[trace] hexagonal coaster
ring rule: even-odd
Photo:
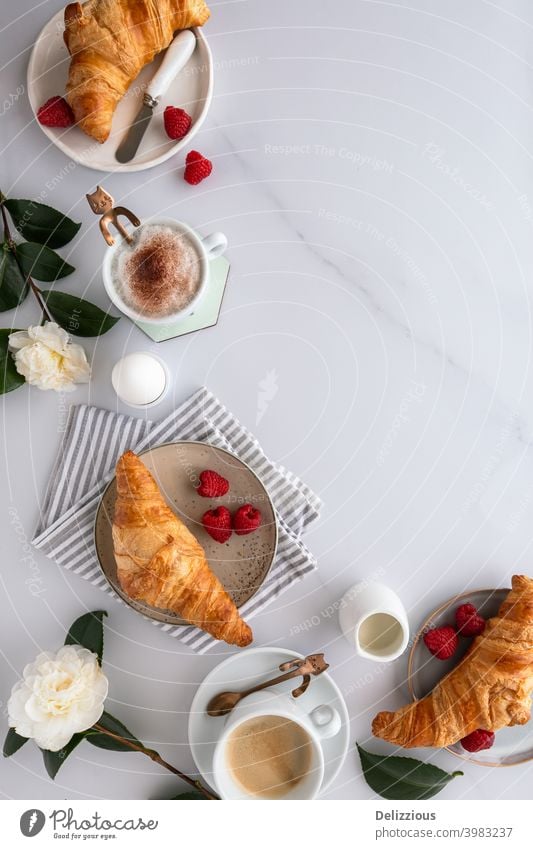
[[[209,280],[207,290],[193,314],[175,323],[166,325],[155,325],[139,322],[134,322],[149,338],[156,342],[160,342],[179,337],[217,324],[228,277],[230,266],[229,261],[223,256],[212,260],[209,264]]]

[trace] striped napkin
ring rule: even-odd
[[[180,440],[198,440],[229,450],[249,465],[261,479],[275,506],[279,529],[278,546],[275,560],[267,578],[258,591],[240,610],[244,618],[250,619],[295,582],[316,568],[316,560],[300,539],[310,524],[318,518],[321,503],[318,497],[298,478],[266,457],[257,441],[206,388],[201,388],[161,422],[155,423],[84,405],[71,407],[63,440],[52,472],[33,544],[66,569],[82,577],[120,601],[119,597],[108,583],[98,563],[93,537],[94,521],[101,494],[112,477],[117,459],[126,449],[141,451],[165,442]],[[148,620],[201,654],[217,644],[216,640],[193,626],[176,626]]]

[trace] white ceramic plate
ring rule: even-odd
[[[212,98],[213,80],[212,56],[207,41],[200,28],[194,28],[197,41],[195,50],[188,62],[169,87],[156,109],[136,155],[130,163],[120,164],[115,158],[115,152],[126,131],[132,124],[141,105],[144,88],[154,75],[164,55],[164,51],[142,70],[118,105],[114,115],[110,138],[103,144],[97,143],[75,126],[65,129],[39,126],[46,136],[71,159],[94,170],[109,172],[121,171],[130,172],[148,169],[165,161],[190,143],[204,121]],[[35,114],[40,106],[52,96],[64,94],[67,80],[70,57],[63,40],[63,8],[48,22],[39,35],[33,48],[28,67],[27,88],[31,106]],[[175,141],[168,138],[164,129],[162,114],[168,104],[185,109],[192,117],[192,128],[184,139]]]
[[[207,675],[195,694],[189,713],[188,736],[193,757],[200,774],[211,786],[215,787],[212,769],[214,751],[218,735],[226,719],[207,716],[206,709],[209,700],[219,692],[227,690],[244,690],[278,674],[280,664],[288,660],[304,658],[301,654],[287,649],[270,647],[257,647],[233,655],[220,663]],[[321,792],[326,791],[338,774],[348,753],[350,724],[347,708],[342,693],[326,671],[312,680],[306,692],[298,698],[298,703],[306,712],[321,704],[328,704],[339,712],[343,726],[338,734],[322,743],[325,765],[325,771]],[[288,693],[295,687],[295,679],[277,685],[273,688],[276,692]]]
[[[277,544],[277,525],[274,507],[267,491],[260,480],[246,464],[228,451],[200,442],[182,441],[160,445],[139,454],[143,462],[155,478],[169,505],[197,538],[204,549],[210,566],[239,608],[256,593],[266,578],[274,560]],[[118,582],[113,548],[112,525],[116,495],[116,478],[112,479],[102,495],[95,519],[95,547],[102,570],[114,590],[126,603],[149,618],[169,624],[182,625],[187,623],[174,613],[153,607],[143,602],[133,600],[124,593]],[[226,543],[220,544],[210,537],[201,524],[201,517],[205,511],[219,505],[227,506],[231,512],[248,501],[261,510],[262,524],[254,533],[241,536],[233,534]],[[195,489],[199,473],[204,469],[213,469],[230,481],[230,490],[225,496],[214,499],[199,496]]]
[[[430,654],[421,638],[428,628],[437,627],[447,624],[454,624],[454,612],[460,604],[473,603],[484,618],[489,618],[497,614],[499,607],[509,593],[509,589],[488,589],[486,590],[475,590],[450,599],[431,614],[419,630],[412,647],[409,659],[408,676],[409,689],[413,698],[420,699],[432,690],[439,680],[455,667],[471,643],[473,638],[460,638],[458,653],[448,661],[439,660]],[[486,766],[509,766],[533,760],[533,720],[525,725],[502,728],[496,732],[494,745],[489,749],[474,753],[469,753],[458,743],[446,748],[453,754],[471,762]]]

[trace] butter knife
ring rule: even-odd
[[[116,150],[115,157],[119,163],[124,163],[131,161],[135,155],[152,117],[154,109],[172,81],[185,65],[195,49],[196,39],[192,31],[184,30],[175,37],[167,49],[161,65],[148,85],[143,97],[143,104],[134,121]]]

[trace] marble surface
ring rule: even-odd
[[[334,604],[355,580],[374,577],[392,586],[405,602],[413,630],[438,603],[467,588],[507,585],[514,570],[531,572],[533,529],[533,427],[530,306],[533,264],[533,9],[527,0],[448,0],[339,0],[334,4],[313,0],[214,0],[206,32],[215,56],[215,95],[208,119],[193,145],[215,162],[212,177],[196,189],[183,183],[180,157],[142,174],[106,176],[105,188],[141,214],[176,215],[203,232],[220,228],[229,236],[232,270],[218,326],[157,347],[175,377],[172,390],[156,412],[161,415],[204,383],[259,437],[266,451],[305,479],[325,500],[323,516],[307,540],[318,557],[320,569],[253,620],[257,645],[285,646],[305,653],[323,649],[350,708],[352,741],[368,742],[370,721],[377,709],[400,705],[405,698],[406,658],[386,666],[358,659],[340,635]],[[200,679],[228,652],[225,648],[198,658],[126,609],[32,550],[29,544],[70,403],[88,402],[122,410],[110,388],[111,365],[125,353],[155,346],[125,319],[108,335],[84,343],[93,358],[93,382],[67,397],[23,388],[3,399],[4,448],[1,453],[2,591],[0,690],[4,734],[7,696],[14,679],[39,649],[57,646],[74,617],[104,604],[109,611],[105,658],[111,681],[109,707],[142,739],[185,770],[194,769],[186,737],[187,712]],[[60,3],[21,0],[4,11],[2,94],[10,100],[1,109],[2,190],[13,197],[39,195],[84,223],[82,231],[66,252],[78,271],[61,286],[106,306],[99,265],[103,244],[83,196],[100,178],[49,145],[33,119],[23,88],[31,43]],[[177,782],[146,759],[79,747],[53,782],[46,778],[38,751],[29,745],[9,761],[0,761],[0,793],[14,798],[169,798],[179,790]],[[533,764],[498,771],[466,764],[465,775],[442,792],[441,799],[529,798]],[[327,798],[371,798],[353,749]],[[4,326],[34,323],[38,312],[30,297],[17,315],[4,315]],[[461,764],[446,752],[426,752],[422,755],[445,769]]]

